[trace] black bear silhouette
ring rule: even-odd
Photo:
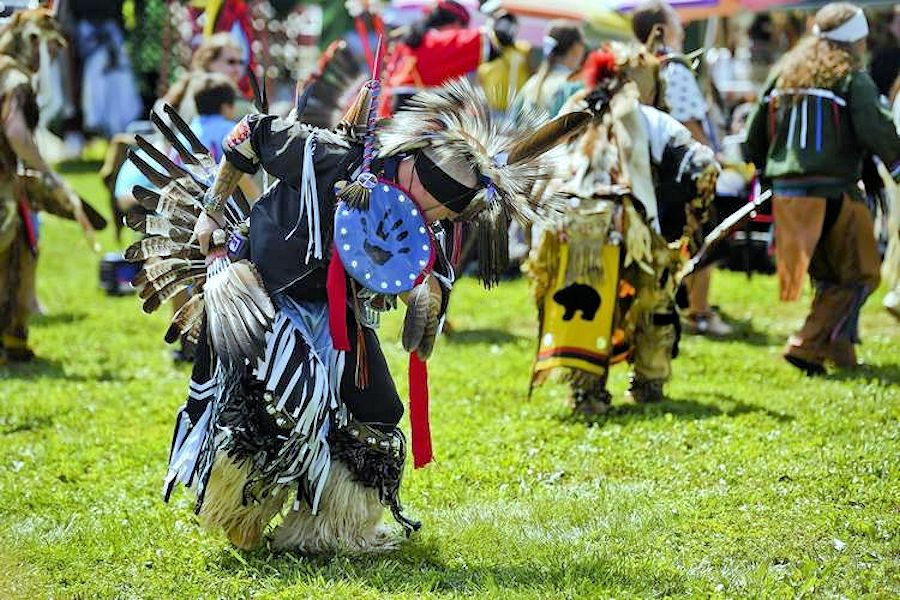
[[[592,321],[595,317],[598,310],[601,304],[601,297],[595,289],[587,285],[579,283],[574,283],[557,291],[553,296],[553,300],[565,308],[563,320],[568,321],[572,320],[577,312],[581,311],[582,315],[581,318],[585,321]]]

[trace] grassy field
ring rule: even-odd
[[[166,314],[143,316],[135,298],[108,298],[97,288],[97,258],[88,251],[75,226],[46,217],[38,292],[49,313],[34,320],[31,339],[41,359],[28,366],[0,369],[0,598],[424,598],[485,596],[502,598],[755,597],[898,597],[900,587],[900,328],[879,308],[880,294],[864,310],[862,358],[870,365],[858,373],[807,380],[778,357],[783,339],[803,318],[804,305],[778,305],[774,279],[723,273],[714,281],[714,297],[737,327],[738,335],[728,341],[686,339],[665,404],[649,407],[623,403],[626,371],[618,367],[611,378],[617,406],[611,415],[592,424],[568,418],[562,386],[546,385],[529,402],[525,398],[536,324],[525,281],[517,281],[487,294],[470,281],[460,283],[451,312],[458,333],[441,342],[432,360],[432,425],[437,463],[406,475],[403,494],[410,514],[423,520],[425,528],[394,553],[375,557],[336,556],[318,559],[233,550],[221,536],[198,528],[189,492],[177,492],[171,505],[161,503],[160,492],[175,413],[185,394],[189,369],[172,365],[163,338]],[[385,349],[396,374],[404,365],[395,315],[384,328]],[[85,196],[99,198],[99,181],[90,173],[68,175]],[[116,248],[112,235],[103,235],[105,248]]]

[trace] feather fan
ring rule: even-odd
[[[208,278],[204,287],[205,303],[207,308],[209,336],[214,348],[221,359],[227,362],[241,363],[244,359],[254,361],[264,349],[265,339],[264,334],[275,315],[275,309],[264,289],[255,269],[249,261],[244,260],[229,264]]]
[[[162,216],[138,214],[133,212],[126,215],[125,223],[133,230],[150,235],[161,235],[179,243],[187,243],[192,240],[193,230],[189,227],[193,225],[189,223],[183,223],[177,224]]]
[[[178,164],[142,137],[137,138],[138,148],[159,166],[154,166],[133,151],[128,157],[158,190],[136,186],[133,191],[136,200],[149,214],[131,214],[126,216],[126,225],[148,236],[128,247],[124,256],[130,261],[146,261],[133,283],[138,287],[143,310],[151,313],[183,291],[190,290],[191,298],[175,314],[165,336],[166,341],[172,343],[182,336],[196,341],[202,322],[206,322],[210,340],[221,361],[233,364],[255,359],[263,349],[266,336],[275,314],[275,309],[252,265],[246,261],[232,263],[224,253],[205,261],[192,234],[202,208],[202,195],[214,179],[217,167],[206,148],[172,106],[164,105],[163,110],[167,119],[154,111],[150,118],[179,156],[184,165]],[[251,203],[237,190],[227,201],[224,210],[226,236],[247,222]]]

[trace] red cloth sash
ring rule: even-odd
[[[337,350],[344,351],[351,351],[346,319],[346,275],[336,248],[332,247],[331,257],[328,268],[326,286],[328,302],[329,324],[333,347]]]

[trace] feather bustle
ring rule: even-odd
[[[202,164],[200,158],[184,145],[180,137],[176,135],[160,115],[154,111],[150,114],[150,119],[163,136],[175,149],[181,159],[187,164],[198,166]],[[201,143],[199,153],[206,154],[206,150]]]
[[[180,273],[193,269],[198,272],[204,268],[203,261],[192,261],[173,257],[154,261],[148,261],[138,273],[132,281],[133,285],[137,287],[145,286],[149,282],[157,279],[171,272]]]
[[[185,285],[188,283],[183,283],[186,279],[204,276],[204,269],[176,268],[165,273],[153,279],[147,279],[142,285],[138,286],[138,296],[143,300],[148,300],[153,296],[161,293],[172,285],[181,282]]]
[[[125,222],[133,230],[150,235],[161,235],[170,239],[174,242],[182,244],[190,242],[193,236],[193,230],[186,227],[176,224],[164,217],[153,215],[146,215],[134,213],[130,213],[126,215]]]
[[[171,180],[168,176],[158,171],[138,155],[134,149],[128,150],[128,158],[149,181],[156,187],[161,188],[167,185]]]
[[[151,313],[158,309],[162,304],[170,300],[185,288],[190,285],[201,285],[205,279],[205,275],[188,272],[188,273],[168,283],[157,290],[155,289],[151,290],[145,298],[142,308],[146,313]],[[143,289],[147,290],[149,286]]]
[[[168,115],[172,123],[185,138],[192,147],[193,152],[197,154],[208,154],[208,150],[190,127],[184,120],[174,107],[168,104],[164,104],[163,108],[164,112]]]
[[[180,198],[169,195],[163,195],[139,185],[133,187],[132,193],[135,199],[141,206],[147,210],[158,213],[163,216],[174,217],[183,222],[190,223],[192,228],[200,211],[199,207],[192,204],[186,204],[180,201]]]
[[[196,260],[204,258],[198,246],[194,245],[177,243],[166,237],[157,235],[147,237],[134,243],[126,250],[124,255],[125,259],[131,262],[138,262],[153,257],[175,257]]]
[[[172,179],[187,178],[192,178],[191,173],[182,167],[178,165],[162,152],[155,147],[141,135],[136,135],[135,138],[138,148],[144,152],[159,165],[164,168]]]

